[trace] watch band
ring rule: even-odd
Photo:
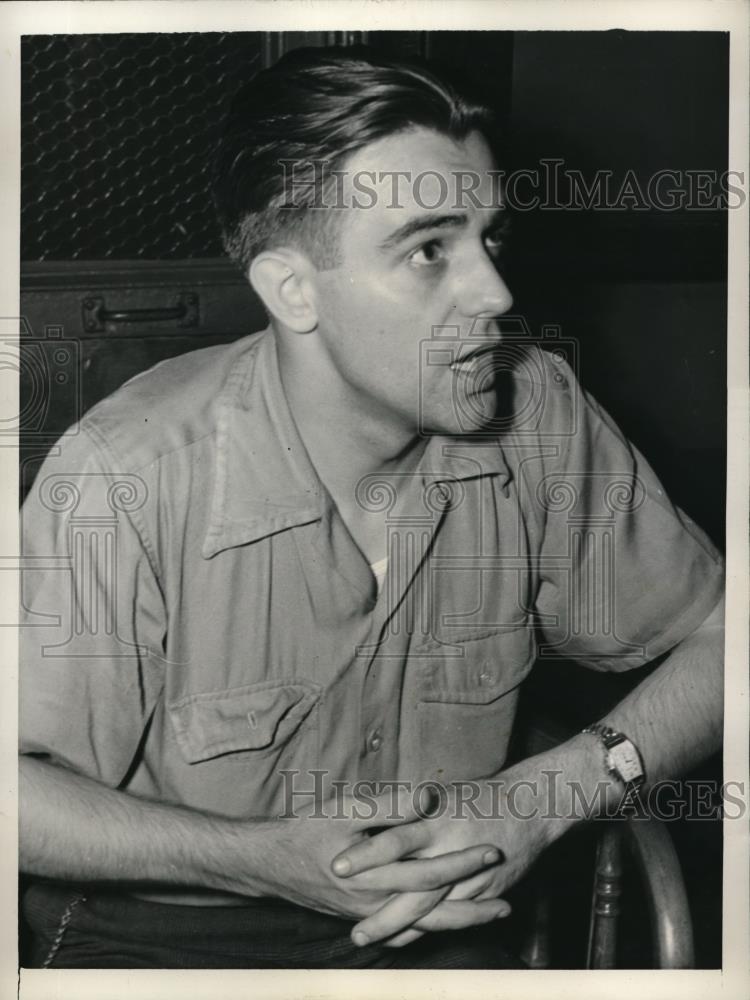
[[[608,772],[616,777],[624,786],[624,794],[618,806],[616,815],[620,816],[632,806],[640,796],[640,790],[644,783],[646,778],[640,753],[634,743],[624,734],[602,724],[587,725],[581,732],[598,736],[606,751],[605,764]],[[632,761],[630,774],[626,776],[618,768],[612,757],[611,750],[622,744],[628,744],[632,751],[631,755],[636,763],[636,772],[632,774]]]

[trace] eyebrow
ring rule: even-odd
[[[410,219],[387,236],[379,245],[380,250],[390,250],[414,235],[429,230],[452,229],[460,228],[466,225],[468,217],[465,213],[444,214],[440,213],[431,213]],[[500,222],[508,221],[507,211],[500,206],[494,211],[487,228]]]

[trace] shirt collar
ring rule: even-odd
[[[501,446],[496,435],[478,435],[442,436],[435,436],[430,439],[420,465],[425,486],[429,481],[434,483],[466,480],[494,476],[499,477],[503,488],[510,478],[510,472]]]
[[[217,401],[216,473],[210,520],[202,552],[207,559],[224,549],[254,541],[286,529],[319,520],[330,501],[312,466],[297,432],[285,399],[279,373],[274,335],[269,328],[237,360]]]
[[[287,529],[323,519],[333,503],[311,464],[288,407],[280,378],[274,333],[268,328],[237,359],[217,400],[216,470],[209,525],[202,549],[203,558],[210,558],[225,549],[249,543]],[[434,484],[499,475],[503,489],[510,476],[500,445],[495,437],[466,436],[456,437],[432,436],[418,466],[425,489]]]

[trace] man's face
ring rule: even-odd
[[[376,141],[346,161],[341,212],[338,267],[316,273],[319,330],[327,365],[362,418],[391,429],[412,433],[418,430],[448,434],[478,430],[492,419],[496,401],[491,356],[487,351],[500,337],[494,318],[508,310],[513,300],[497,269],[504,219],[493,158],[484,137],[475,132],[460,142],[425,128],[415,129]],[[355,198],[362,207],[351,207]]]

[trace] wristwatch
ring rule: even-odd
[[[640,753],[634,743],[625,735],[601,724],[594,724],[583,728],[582,733],[592,734],[599,737],[605,749],[605,761],[608,772],[616,777],[624,785],[625,791],[617,810],[617,815],[622,815],[638,798],[646,777]]]

